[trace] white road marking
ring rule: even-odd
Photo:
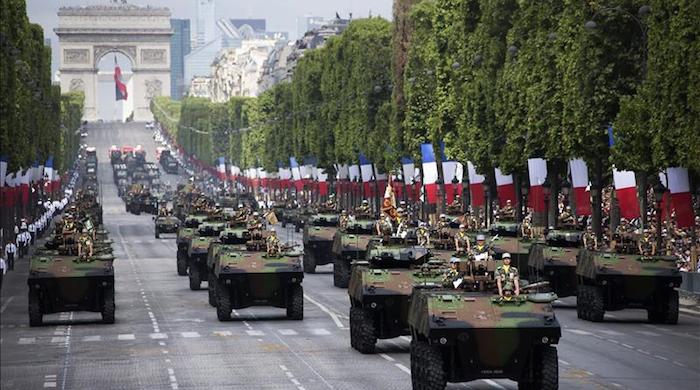
[[[130,340],[135,340],[135,335],[133,334],[119,334],[117,337],[118,340],[123,340],[121,341]]]
[[[289,380],[295,385],[298,386],[301,384],[298,380],[294,379]]]
[[[314,335],[321,336],[325,335],[329,335],[331,334],[328,330],[321,328],[319,329],[311,329],[310,332]]]
[[[51,342],[52,343],[60,343],[65,342],[66,338],[67,337],[52,337]]]
[[[661,360],[668,361],[669,359],[669,358],[659,355],[654,355],[654,357]]]
[[[503,386],[490,379],[485,379],[484,382],[495,388],[505,390],[507,389]]]
[[[95,335],[91,336],[84,336],[82,339],[83,342],[86,342],[101,341],[102,336],[98,335]]]
[[[392,362],[396,360],[395,359],[391,357],[384,353],[381,353],[378,355],[388,361]]]
[[[682,363],[677,361],[673,361],[672,363],[678,366],[683,367],[687,367],[686,365]]]
[[[655,332],[647,331],[636,331],[637,333],[650,337],[660,337],[661,335]]]
[[[165,346],[166,344],[167,343],[161,341],[157,343],[161,346]]]
[[[286,373],[285,371],[286,376],[289,378],[293,378],[294,376],[291,372],[287,371]]]
[[[411,374],[411,370],[407,367],[400,363],[395,363],[395,366],[404,372],[410,375]]]
[[[7,299],[0,309],[0,313],[3,313],[5,311],[9,304],[14,298],[14,296],[12,296],[8,298]]]
[[[182,332],[181,335],[185,338],[197,338],[202,336],[197,332]]]
[[[569,366],[572,365],[568,362],[564,360],[560,359],[558,359],[559,363],[563,365]]]
[[[629,349],[634,349],[634,347],[628,344],[622,343],[621,344],[621,345]]]
[[[647,355],[651,355],[649,354],[651,353],[645,350],[640,349],[636,349],[637,352]]]
[[[583,336],[592,336],[593,334],[594,333],[588,332],[584,331],[586,330],[576,329],[564,329],[568,332],[569,332]]]
[[[21,338],[18,340],[18,344],[22,345],[33,344],[36,342],[36,338],[34,337],[30,337],[28,338]]]
[[[611,382],[610,384],[615,387],[621,388],[623,386],[619,384],[614,382]]]
[[[278,329],[279,333],[285,336],[291,336],[299,334],[294,330],[292,329]]]
[[[412,338],[408,336],[400,336],[400,338],[406,341],[411,342],[412,340]]]
[[[55,388],[57,387],[57,383],[54,381],[52,382],[44,382],[43,387],[46,388]]]
[[[168,368],[167,370],[169,375],[174,375],[174,370],[172,368]]]
[[[287,367],[283,365],[279,365],[280,369],[282,369],[284,371],[288,371],[288,368]]]
[[[700,315],[700,312],[698,311],[693,310],[685,308],[679,308],[679,311],[685,313],[696,315]]]
[[[609,330],[599,330],[600,333],[603,333],[612,336],[620,336],[625,335],[622,333],[617,331]]]
[[[213,334],[217,336],[224,337],[232,336],[232,332],[230,331],[214,331]]]
[[[152,339],[166,339],[168,338],[168,334],[166,333],[152,333],[148,336]]]
[[[334,322],[338,328],[343,328],[345,327],[338,317],[338,315],[333,312],[323,305],[310,297],[306,294],[304,294],[304,298],[316,306],[322,311],[329,315]]]
[[[250,336],[263,336],[266,334],[262,331],[256,330],[246,330],[246,333]]]

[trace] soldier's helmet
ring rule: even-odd
[[[592,226],[588,225],[586,228],[587,231],[590,232],[592,231]]]
[[[442,214],[438,217],[442,220],[446,219],[446,215],[444,214]]]
[[[367,205],[369,203],[367,199],[363,199],[362,202],[363,205]]]
[[[396,211],[400,213],[404,211],[403,208],[399,207]]]
[[[341,215],[347,215],[347,211],[346,210],[342,210],[341,213]]]
[[[511,260],[511,256],[510,253],[507,252],[502,255],[502,260]]]
[[[485,241],[485,236],[482,234],[478,234],[476,238],[477,241]]]
[[[276,230],[274,227],[270,229],[270,234],[274,236],[276,236]]]
[[[466,229],[466,225],[464,224],[460,224],[459,227],[460,231],[462,229]]]
[[[259,216],[259,214],[256,210],[254,213],[253,211],[253,215],[254,217]]]
[[[511,206],[511,201],[509,198],[506,202],[507,207],[508,206]]]

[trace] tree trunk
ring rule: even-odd
[[[649,222],[647,218],[647,214],[648,204],[647,199],[648,175],[644,172],[637,172],[635,175],[637,180],[638,186],[637,186],[640,211],[640,220],[642,228],[643,229],[647,228]]]
[[[603,186],[602,179],[602,162],[599,158],[594,161],[593,184],[594,188],[597,188],[596,194],[591,196],[592,219],[591,224],[596,235],[600,241],[602,238],[602,192]]]

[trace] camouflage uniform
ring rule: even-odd
[[[597,250],[597,238],[595,234],[591,231],[587,231],[583,234],[582,238],[582,242],[584,247],[588,250]]]
[[[497,268],[496,273],[496,279],[500,279],[502,284],[502,291],[515,291],[515,280],[519,278],[519,274],[517,268],[511,265],[510,266],[502,265]]]
[[[455,246],[458,251],[468,251],[470,248],[470,239],[467,232],[465,228],[460,228],[460,229],[455,236]]]
[[[429,232],[428,228],[424,225],[422,225],[417,228],[416,232],[417,238],[417,244],[420,246],[427,246],[430,244],[429,237]]]
[[[339,218],[339,228],[344,231],[346,230],[349,222],[349,216],[346,214],[348,213],[342,212]]]
[[[280,245],[279,239],[277,238],[276,234],[272,234],[266,238],[267,255],[275,255],[279,254],[281,250]]]

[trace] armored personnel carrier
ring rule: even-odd
[[[544,280],[548,281],[550,288],[560,297],[575,296],[577,291],[576,272],[576,260],[580,249],[582,232],[578,230],[559,230],[551,230],[547,233],[545,243],[536,243],[531,246],[528,258],[529,276],[538,280]]]
[[[308,273],[315,273],[316,266],[328,264],[333,262],[333,258],[332,249],[334,237],[337,230],[338,222],[339,218],[337,214],[315,214],[310,217],[304,228],[303,242],[304,246],[304,254],[303,259],[304,271]]]
[[[186,217],[182,227],[178,229],[176,241],[177,247],[177,254],[176,258],[177,262],[177,271],[179,276],[187,276],[188,265],[187,254],[189,245],[192,238],[195,234],[197,227],[208,217],[205,215],[197,215],[193,214]]]
[[[344,230],[339,229],[335,234],[333,239],[332,252],[334,268],[334,286],[341,288],[347,288],[349,283],[351,272],[351,265],[352,261],[365,260],[367,247],[375,232],[375,221],[370,219],[359,219],[350,221]]]
[[[438,267],[444,263],[429,264],[430,253],[427,248],[415,246],[385,245],[373,242],[368,250],[366,262],[356,262],[353,268],[348,290],[351,304],[350,321],[351,347],[365,354],[374,352],[377,339],[387,339],[409,334],[406,320],[409,306],[409,299],[414,285],[425,283],[441,283],[443,278],[443,270]]]
[[[160,234],[165,233],[177,233],[180,224],[180,220],[176,217],[171,215],[164,215],[155,217],[155,238],[160,238]]]
[[[187,252],[187,262],[189,281],[189,286],[191,290],[199,290],[201,286],[202,278],[207,276],[207,258],[210,244],[218,239],[220,234],[225,228],[225,222],[203,222],[198,226],[196,231],[189,241]]]
[[[515,236],[508,236],[494,235],[488,241],[490,247],[494,254],[496,259],[499,260],[504,253],[510,253],[512,257],[512,264],[520,270],[520,276],[524,278],[528,278],[528,263],[530,250],[531,246],[537,241],[529,239]]]
[[[476,261],[472,258],[466,261],[460,258],[459,265],[451,270],[442,287],[431,284],[420,285],[413,289],[408,312],[408,324],[412,338],[411,345],[411,374],[413,389],[444,389],[448,382],[467,382],[472,380],[505,378],[517,381],[520,389],[558,389],[558,365],[557,350],[554,346],[560,340],[561,330],[550,303],[557,298],[555,294],[529,294],[513,295],[511,290],[504,291],[504,296],[493,295],[495,261]]]
[[[577,288],[577,318],[597,322],[603,321],[605,311],[613,311],[628,308],[642,308],[647,310],[649,322],[655,323],[676,324],[678,320],[679,296],[676,288],[680,286],[682,278],[676,267],[676,258],[668,256],[646,256],[638,254],[627,254],[611,252],[597,252],[584,249],[579,252],[576,266]]]
[[[282,308],[286,308],[287,319],[302,320],[304,303],[302,281],[304,275],[299,252],[282,251],[276,254],[270,254],[255,247],[249,247],[245,250],[234,251],[226,250],[220,251],[216,257],[212,268],[215,286],[215,303],[217,311],[217,316],[220,321],[230,320],[232,310],[256,306],[270,306]]]

